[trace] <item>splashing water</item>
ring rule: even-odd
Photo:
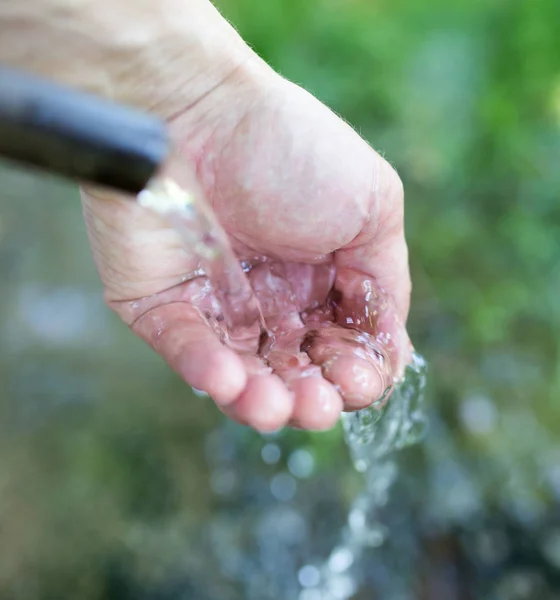
[[[189,251],[198,256],[202,269],[198,274],[207,276],[219,301],[225,326],[218,329],[225,343],[244,352],[259,352],[267,357],[269,363],[280,371],[290,362],[297,362],[300,375],[314,374],[320,368],[310,363],[307,353],[317,339],[329,348],[352,347],[356,356],[364,358],[375,365],[384,384],[385,393],[368,408],[352,413],[345,413],[342,418],[346,443],[350,451],[355,469],[365,476],[365,488],[352,503],[339,543],[322,566],[303,565],[298,577],[301,588],[299,600],[348,600],[356,592],[360,579],[358,566],[365,550],[382,546],[387,535],[378,515],[379,510],[387,503],[390,489],[398,474],[395,457],[396,451],[419,442],[423,434],[425,422],[422,404],[427,368],[424,359],[415,352],[401,382],[394,384],[387,355],[377,339],[365,333],[324,322],[325,306],[306,312],[295,312],[299,325],[296,331],[282,331],[273,326],[271,332],[266,328],[260,305],[248,276],[253,266],[242,265],[232,250],[226,234],[218,222],[211,208],[200,198],[194,198],[169,179],[157,179],[138,196],[140,204],[166,217],[182,236]],[[322,276],[326,284],[333,281],[334,275],[330,266]],[[290,297],[298,296],[291,290]]]
[[[345,440],[353,459],[356,470],[365,474],[365,488],[353,502],[349,510],[347,524],[342,532],[340,541],[323,565],[318,570],[319,575],[315,585],[301,591],[299,600],[349,600],[356,592],[361,579],[358,567],[363,553],[369,549],[376,548],[384,543],[387,533],[378,515],[379,510],[388,503],[390,490],[398,475],[395,452],[421,441],[425,427],[425,415],[422,408],[422,402],[427,376],[427,366],[425,360],[415,352],[406,370],[404,379],[395,388],[387,403],[380,408],[380,402],[355,413],[344,413],[343,418]]]
[[[346,442],[350,449],[356,470],[365,472],[373,467],[378,461],[394,451],[416,443],[421,439],[425,424],[425,415],[422,409],[423,391],[426,385],[427,367],[425,360],[419,354],[413,353],[411,362],[407,367],[403,381],[397,385],[389,401],[385,404],[382,399],[367,408],[355,413],[344,413],[343,420]]]

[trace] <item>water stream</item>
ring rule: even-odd
[[[318,586],[302,591],[298,600],[347,600],[353,596],[360,583],[360,560],[365,550],[381,547],[388,533],[378,513],[388,502],[391,488],[398,475],[396,452],[421,440],[425,426],[425,414],[422,408],[423,393],[426,384],[427,368],[425,360],[419,354],[414,354],[411,363],[407,368],[404,380],[397,385],[388,402],[380,409],[375,405],[354,413],[343,413],[343,421],[346,443],[351,453],[356,470],[364,474],[365,483],[363,491],[353,501],[349,510],[347,524],[341,533],[340,541],[320,569],[321,577]]]
[[[242,351],[257,351],[260,335],[265,331],[264,320],[256,297],[238,259],[231,249],[227,236],[209,205],[198,196],[195,202],[193,195],[188,193],[171,180],[166,178],[156,178],[138,197],[138,203],[167,218],[183,238],[187,250],[199,258],[202,273],[207,276],[219,301],[224,325],[213,323],[218,332],[227,344]]]

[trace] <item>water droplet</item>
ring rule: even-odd
[[[483,396],[473,396],[468,398],[460,405],[459,412],[459,416],[464,427],[472,433],[482,435],[490,433],[495,429],[497,422],[498,416],[496,408],[494,404],[490,399]]]
[[[358,509],[354,509],[350,512],[348,520],[350,528],[354,530],[362,530],[366,523],[366,518],[365,514],[362,510]]]
[[[301,586],[306,588],[315,587],[320,583],[321,576],[319,571],[316,566],[310,565],[306,565],[299,570],[298,575],[298,579]]]
[[[270,465],[276,464],[279,460],[281,456],[281,451],[278,445],[273,443],[268,443],[262,448],[261,453],[262,460],[267,464]]]
[[[341,575],[332,579],[329,583],[329,590],[334,598],[337,600],[347,600],[356,592],[356,583],[352,578],[346,575]]]
[[[291,473],[296,477],[302,479],[308,478],[312,475],[315,465],[314,459],[310,452],[304,449],[300,449],[291,454],[288,461],[288,467]]]
[[[277,500],[286,502],[292,500],[295,495],[297,486],[296,480],[292,476],[287,473],[280,473],[273,478],[270,485],[270,488],[273,495]]]
[[[193,387],[191,388],[195,396],[206,398],[208,397],[208,394],[206,392],[197,389]]]
[[[364,459],[357,459],[355,463],[355,468],[357,472],[363,473],[367,470],[368,464],[368,462]]]
[[[354,556],[352,552],[349,548],[344,547],[340,547],[335,549],[331,555],[328,565],[330,570],[335,573],[341,573],[349,569],[352,564],[354,560]]]

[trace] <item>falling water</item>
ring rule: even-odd
[[[251,347],[253,342],[258,343],[265,328],[258,301],[240,264],[231,247],[226,234],[216,218],[210,206],[199,197],[195,198],[171,180],[166,178],[156,178],[138,197],[138,203],[167,218],[184,240],[187,250],[199,258],[202,271],[208,278],[219,301],[225,327],[219,327],[219,333],[229,345],[243,351],[258,351],[258,346]]]
[[[343,418],[345,441],[351,453],[356,470],[365,474],[365,487],[352,503],[348,513],[347,523],[341,534],[340,541],[319,570],[320,576],[314,586],[302,590],[298,600],[347,600],[354,595],[360,582],[359,561],[365,551],[381,546],[385,540],[387,533],[378,515],[379,510],[387,504],[391,487],[397,476],[396,452],[421,440],[425,427],[425,415],[422,408],[423,393],[426,384],[427,368],[425,360],[419,354],[413,354],[412,361],[406,370],[404,379],[396,387],[388,402],[381,404],[377,403],[356,413],[344,413]]]
[[[407,368],[402,382],[397,385],[391,397],[387,403],[378,402],[363,410],[353,413],[344,413],[343,420],[346,441],[352,454],[355,468],[360,472],[371,471],[379,461],[394,451],[416,443],[421,439],[425,424],[425,417],[422,407],[423,392],[426,382],[427,366],[425,360],[414,352],[411,362]]]

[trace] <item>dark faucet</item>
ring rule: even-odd
[[[33,167],[86,183],[96,184],[132,194],[140,193],[168,156],[170,143],[165,123],[150,115],[100,98],[94,95],[79,92],[22,72],[0,66],[0,156]]]

